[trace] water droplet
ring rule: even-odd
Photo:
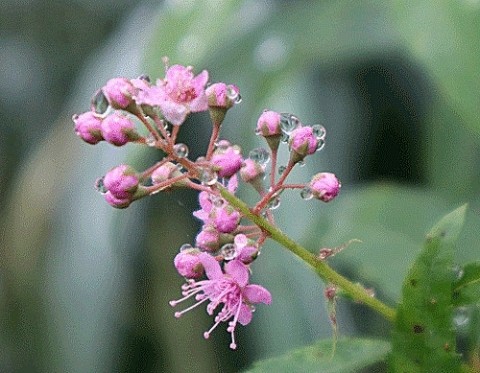
[[[268,208],[271,210],[274,210],[280,207],[281,202],[279,197],[277,196],[275,196],[268,202],[267,207]]]
[[[299,167],[304,167],[306,163],[304,162],[306,161],[300,160],[302,161],[298,161],[297,163]]]
[[[224,258],[226,260],[231,260],[236,258],[238,254],[238,253],[234,244],[230,243],[226,243],[228,244],[223,245],[220,250],[221,254]]]
[[[103,90],[98,90],[91,100],[91,110],[99,114],[104,114],[107,110],[109,106],[108,100],[102,91]]]
[[[249,158],[263,166],[267,164],[270,160],[270,153],[264,148],[255,148],[249,152]]]
[[[231,143],[227,140],[219,140],[215,145],[217,150],[224,151],[228,149],[231,145]]]
[[[283,132],[288,135],[299,126],[300,122],[298,118],[294,115],[289,113],[281,113],[281,116],[280,125]]]
[[[282,141],[284,143],[288,143],[289,139],[289,135],[284,132],[282,132],[281,142]]]
[[[216,172],[208,168],[203,168],[199,173],[199,181],[204,185],[209,185],[209,186],[213,185],[217,182],[218,178],[218,176]]]
[[[95,183],[95,188],[100,194],[104,194],[108,191],[104,184],[104,177],[101,177],[97,179]]]
[[[323,126],[319,124],[316,124],[312,126],[313,133],[317,138],[318,139],[324,139],[326,135],[326,130]]]
[[[242,98],[238,90],[238,88],[231,86],[230,85],[227,89],[227,97],[231,100],[236,104],[237,104],[241,103],[242,99]]]
[[[457,265],[454,265],[452,269],[454,277],[454,281],[458,281],[462,278],[464,274],[464,270],[463,269],[460,265],[456,264]]]
[[[468,308],[466,307],[459,307],[454,310],[453,319],[453,323],[455,327],[460,328],[465,326],[469,323],[470,319],[470,312]]]
[[[311,200],[313,198],[313,194],[310,188],[306,187],[302,189],[300,193],[301,198],[305,200]]]
[[[176,156],[180,158],[185,158],[188,156],[189,152],[188,146],[182,143],[177,143],[179,144],[175,144],[174,147],[173,151]]]
[[[155,137],[151,134],[149,134],[145,139],[145,144],[150,147],[156,147],[156,141]]]
[[[255,131],[255,135],[259,136],[262,135],[262,131],[260,129],[256,128]]]
[[[179,250],[180,252],[188,250],[193,249],[193,246],[187,243],[185,244],[183,244],[180,248]]]
[[[278,174],[281,175],[284,173],[287,167],[282,165],[283,166],[279,166],[278,170]]]
[[[318,142],[316,150],[317,152],[322,150],[324,148],[325,144],[325,143],[324,139],[320,138],[319,140],[318,138]]]
[[[222,207],[225,203],[225,200],[222,198],[218,196],[214,195],[210,195],[210,200],[214,206],[218,208]]]

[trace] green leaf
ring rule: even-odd
[[[453,294],[453,304],[456,306],[462,306],[479,303],[480,301],[480,262],[467,263],[464,267],[458,267],[457,274],[457,279],[454,283]]]
[[[336,351],[333,358],[331,354],[332,344],[332,339],[322,340],[313,345],[291,351],[284,355],[279,357],[257,362],[247,372],[253,373],[270,372],[282,373],[283,372],[294,372],[298,373],[307,372],[338,373],[351,373],[385,360],[390,348],[389,343],[381,340],[361,339],[341,339],[337,342]]]
[[[453,314],[452,309],[452,292],[454,276],[453,265],[454,249],[454,243],[458,236],[463,224],[466,206],[464,205],[444,217],[428,234],[424,248],[410,270],[404,282],[402,294],[402,300],[398,308],[397,317],[394,328],[390,361],[391,371],[396,372],[414,373],[441,372],[457,372],[460,368],[460,358],[455,352],[455,334],[451,327]]]

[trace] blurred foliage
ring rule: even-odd
[[[91,188],[95,178],[120,162],[131,161],[140,169],[147,166],[156,154],[133,147],[126,152],[102,146],[88,147],[72,135],[71,113],[88,109],[88,96],[114,74],[134,76],[146,71],[155,79],[163,74],[162,56],[169,56],[171,63],[192,64],[197,70],[208,69],[212,80],[238,84],[244,99],[227,117],[221,136],[236,140],[245,151],[262,143],[252,132],[258,116],[264,108],[294,113],[307,123],[321,122],[327,129],[327,147],[293,175],[299,181],[308,180],[308,175],[323,170],[335,172],[344,183],[340,198],[324,206],[301,200],[298,196],[284,197],[276,219],[280,227],[315,251],[322,247],[335,247],[353,238],[361,239],[334,258],[332,263],[351,278],[375,289],[377,296],[393,304],[399,299],[402,280],[420,247],[425,231],[443,214],[462,203],[471,202],[455,262],[459,264],[478,258],[479,206],[480,160],[477,81],[480,75],[478,45],[480,5],[476,0],[361,1],[194,1],[173,1],[130,9],[117,33],[104,42],[104,49],[95,51],[73,88],[72,99],[51,131],[46,131],[72,77],[64,74],[111,30],[118,8],[114,7],[114,17],[102,24],[98,23],[108,12],[79,10],[75,5],[67,6],[70,16],[49,19],[60,31],[46,34],[31,32],[30,41],[38,47],[63,86],[44,86],[58,101],[41,102],[46,117],[16,116],[24,107],[4,104],[0,122],[7,135],[0,140],[2,190],[10,195],[2,216],[2,323],[0,365],[1,371],[178,371],[239,371],[256,359],[274,356],[331,335],[318,278],[284,251],[269,242],[254,268],[253,281],[270,288],[275,302],[269,307],[258,307],[253,323],[240,331],[238,352],[228,351],[227,333],[216,332],[207,343],[201,333],[212,323],[200,311],[176,321],[167,301],[178,297],[181,281],[169,264],[180,244],[194,239],[196,228],[189,212],[197,206],[194,193],[160,194],[125,211],[111,210]],[[388,337],[390,327],[359,305],[339,302],[338,313],[341,335],[363,335]],[[210,129],[206,117],[186,123],[181,135],[194,157],[202,151],[193,147],[208,138]],[[43,4],[19,9],[39,16],[54,3]],[[43,141],[23,135],[34,123]],[[18,151],[32,154],[18,169]],[[72,23],[80,27],[67,33],[60,30]],[[51,35],[48,48],[37,37]],[[253,195],[242,188],[242,195],[251,203]],[[14,7],[0,16],[14,18]],[[89,39],[80,39],[83,30],[90,30]]]

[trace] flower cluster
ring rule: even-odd
[[[259,199],[251,209],[253,213],[263,217],[273,223],[273,210],[279,207],[281,193],[288,189],[299,189],[301,197],[306,200],[314,198],[326,202],[332,200],[339,192],[340,184],[334,174],[325,172],[314,175],[307,184],[287,184],[286,179],[296,165],[304,162],[306,157],[322,149],[325,142],[325,128],[320,125],[304,125],[295,115],[266,110],[258,118],[255,132],[266,140],[268,148],[257,148],[244,155],[239,145],[219,138],[221,127],[228,110],[241,101],[238,86],[221,83],[208,85],[209,73],[205,70],[195,76],[192,67],[174,65],[166,68],[165,77],[154,84],[145,75],[135,79],[117,78],[109,80],[93,97],[90,111],[73,117],[76,134],[87,143],[96,144],[103,141],[119,147],[131,142],[161,150],[164,155],[158,162],[142,172],[138,172],[128,165],[122,164],[113,168],[97,181],[96,186],[110,205],[117,208],[126,208],[134,201],[167,189],[188,188],[199,191],[199,209],[192,214],[203,223],[193,245],[184,243],[174,260],[174,265],[180,275],[188,281],[182,288],[183,298],[169,302],[173,306],[192,298],[197,302],[174,315],[178,317],[203,303],[208,303],[207,312],[212,316],[216,312],[212,328],[203,335],[207,339],[213,330],[223,322],[228,323],[227,331],[231,334],[231,349],[237,348],[234,332],[237,324],[246,325],[250,323],[255,303],[271,304],[271,294],[262,286],[248,283],[252,263],[256,260],[268,235],[256,225],[248,224],[239,210],[222,198],[222,193],[235,194],[240,181],[252,186],[259,193]],[[176,142],[180,129],[190,113],[209,111],[212,122],[211,136],[206,153],[195,160],[189,159],[188,145]],[[287,165],[277,165],[277,154],[282,143],[287,144],[290,156]]]

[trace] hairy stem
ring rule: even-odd
[[[376,298],[372,297],[361,285],[352,282],[338,273],[325,262],[294,241],[278,228],[271,224],[265,219],[259,215],[252,212],[247,204],[232,194],[225,188],[219,184],[216,184],[222,196],[229,204],[240,212],[267,233],[269,237],[285,247],[302,260],[311,266],[315,271],[324,281],[334,284],[340,288],[353,299],[364,304],[379,313],[392,323],[395,319],[396,313],[394,309],[388,306]]]

